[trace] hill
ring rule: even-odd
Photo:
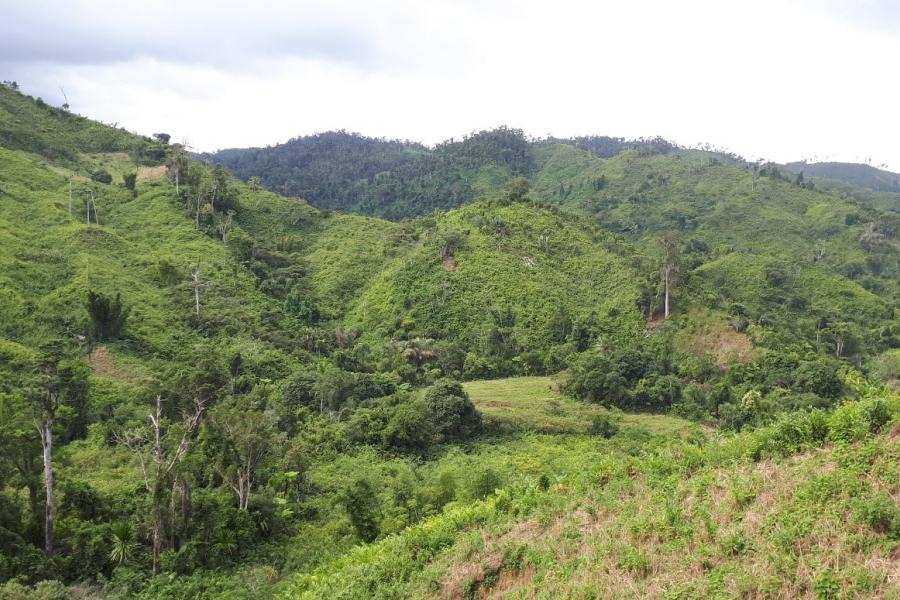
[[[866,164],[834,162],[821,162],[817,163],[799,162],[793,162],[784,164],[785,169],[793,173],[802,173],[808,177],[838,181],[879,192],[900,192],[900,174],[877,168]]]
[[[785,166],[787,170],[806,177],[821,189],[830,191],[863,204],[895,213],[900,212],[900,192],[897,188],[900,178],[897,174],[875,168],[868,165],[849,163],[790,163]]]
[[[646,579],[664,571],[645,556],[672,557],[685,544],[702,543],[721,587],[692,578],[693,568],[665,568],[687,591],[733,590],[746,552],[727,553],[725,536],[688,539],[685,525],[705,522],[687,493],[714,478],[741,480],[756,467],[732,460],[747,453],[767,459],[844,441],[867,457],[868,433],[883,432],[897,411],[890,392],[864,380],[896,381],[896,233],[888,214],[863,203],[799,185],[770,169],[757,173],[734,158],[647,141],[606,139],[530,142],[514,129],[484,132],[434,148],[330,133],[296,143],[306,162],[297,171],[318,190],[364,190],[331,197],[339,208],[411,217],[398,221],[322,208],[266,190],[257,180],[239,181],[219,165],[194,158],[162,132],[149,138],[91,121],[0,86],[0,551],[0,597],[105,598],[270,597],[276,594],[419,596],[425,593],[486,594],[490,586],[462,554],[495,564],[491,545],[479,545],[482,529],[502,538],[521,516],[527,530],[542,533],[546,562],[520,563],[538,575],[560,545],[592,531],[591,521],[570,520],[576,503],[601,515],[613,501],[628,507],[610,531],[648,531],[672,508],[671,537],[627,548],[597,548],[596,560]],[[861,492],[847,501],[876,513],[874,534],[859,525],[857,538],[886,554],[892,515],[882,501]],[[827,588],[889,590],[876,567],[857,576],[843,561],[821,578]],[[882,464],[846,477],[870,477],[889,493],[892,473]],[[381,182],[413,191],[401,202],[369,195]],[[380,570],[397,543],[416,556],[400,553],[402,574]],[[548,569],[543,578],[561,594],[573,579]],[[824,506],[847,513],[845,498],[826,497]],[[541,515],[561,527],[536,528],[527,520]],[[730,535],[740,514],[720,515]],[[796,568],[797,585],[809,585],[809,572]],[[667,280],[673,314],[663,316]],[[877,450],[891,456],[891,443],[881,436]],[[810,469],[831,465],[826,457],[810,459]],[[815,535],[843,541],[830,528]],[[656,502],[646,518],[643,496]]]
[[[852,321],[860,325],[878,323],[882,329],[855,333],[862,345],[870,345],[891,326],[898,301],[897,240],[900,223],[885,196],[848,183],[843,190],[816,187],[772,165],[753,166],[731,155],[679,148],[660,139],[631,141],[599,136],[528,142],[517,132],[502,129],[439,145],[433,152],[421,148],[417,177],[429,177],[445,186],[453,181],[481,181],[458,196],[439,186],[432,189],[440,201],[409,202],[409,197],[378,182],[393,181],[398,170],[346,179],[340,157],[327,153],[316,167],[339,181],[356,181],[360,186],[340,200],[320,200],[330,207],[391,217],[419,215],[431,209],[498,197],[513,175],[526,175],[533,184],[529,199],[587,218],[603,228],[624,235],[642,256],[658,255],[656,241],[662,234],[676,234],[681,260],[679,278],[687,296],[721,312],[737,311],[751,323],[766,322],[819,345],[825,321]],[[357,163],[361,165],[390,155],[399,143],[370,140],[346,134],[326,134],[370,157]],[[261,157],[278,157],[282,165],[294,164],[286,147],[237,152],[236,156],[256,156],[256,165],[238,174],[268,174]],[[445,165],[464,165],[467,175],[449,176]],[[312,148],[317,138],[302,138],[291,143]],[[377,208],[367,200],[377,187],[381,198]],[[651,299],[642,298],[644,311],[660,309]],[[527,157],[510,166],[509,156]]]
[[[202,157],[225,166],[243,180],[258,176],[264,185],[290,196],[301,196],[317,207],[374,215],[392,219],[426,214],[437,208],[442,209],[452,208],[474,200],[479,193],[502,184],[510,176],[529,174],[531,166],[527,142],[520,130],[501,128],[496,130],[478,132],[459,140],[450,140],[431,149],[415,143],[369,138],[340,131],[293,139],[274,147],[224,150]]]

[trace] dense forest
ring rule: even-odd
[[[520,130],[502,128],[475,133],[460,140],[450,140],[431,149],[415,143],[369,138],[341,131],[293,139],[274,148],[230,149],[201,157],[226,166],[237,176],[246,180],[255,177],[265,185],[287,196],[301,197],[320,208],[348,211],[394,219],[427,214],[436,209],[453,208],[474,200],[482,189],[503,182],[511,176],[529,175],[533,168],[528,142]]]
[[[525,597],[536,585],[559,597],[666,590],[674,597],[890,597],[898,591],[900,359],[900,211],[887,195],[848,180],[833,188],[811,173],[666,142],[602,137],[532,140],[513,128],[483,131],[433,147],[331,131],[274,147],[194,155],[163,132],[146,138],[75,115],[3,85],[0,93],[0,598],[318,598]]]

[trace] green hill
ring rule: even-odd
[[[340,131],[293,139],[274,147],[224,150],[203,156],[227,167],[237,176],[245,180],[256,175],[266,185],[287,195],[304,197],[317,207],[355,212],[395,219],[426,214],[435,209],[447,209],[472,201],[487,188],[495,187],[510,176],[528,174],[532,167],[528,143],[520,130],[500,128],[495,130],[478,132],[459,140],[450,140],[430,149],[416,143],[369,138]]]
[[[866,164],[831,162],[810,163],[804,162],[785,163],[785,169],[794,173],[802,173],[808,177],[838,181],[879,192],[891,192],[900,193],[900,174],[873,167]]]
[[[801,185],[767,166],[760,173],[733,157],[674,147],[656,139],[634,142],[600,137],[531,142],[512,129],[483,132],[435,148],[328,133],[283,148],[307,161],[261,182],[276,187],[294,176],[317,195],[316,206],[234,178],[222,167],[190,156],[164,133],[146,139],[0,87],[0,598],[402,597],[488,595],[541,582],[556,595],[606,589],[610,577],[696,595],[804,593],[812,588],[875,595],[892,591],[881,566],[859,564],[865,551],[881,560],[892,555],[894,516],[881,493],[897,494],[890,462],[863,458],[892,455],[896,399],[877,384],[897,380],[897,230],[892,215],[861,201]],[[836,469],[849,491],[756,505],[766,474],[778,472],[804,490],[814,471]],[[793,520],[821,506],[828,517],[802,531],[741,527],[750,519]],[[858,544],[840,555],[808,550],[812,539]],[[663,270],[669,266],[673,314],[663,319]],[[715,502],[733,482],[734,501],[719,512]],[[854,526],[843,535],[833,525],[850,514]],[[271,164],[261,149],[247,168]],[[579,579],[576,573],[601,563],[596,575]]]

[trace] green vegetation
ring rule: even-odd
[[[435,209],[451,208],[474,200],[478,194],[513,175],[528,175],[532,166],[528,143],[520,130],[501,128],[496,130],[478,132],[459,140],[450,140],[431,150],[419,144],[394,140],[374,139],[339,131],[298,138],[274,147],[224,150],[204,157],[222,164],[243,180],[256,175],[262,183],[286,195],[302,197],[318,207],[357,212],[394,219],[428,213]]]
[[[900,415],[900,397],[883,400],[884,391],[871,389],[836,410],[793,413],[767,427],[736,436],[694,434],[686,438],[651,436],[643,428],[640,446],[622,432],[593,444],[601,452],[571,458],[583,465],[548,484],[543,478],[523,477],[479,502],[450,509],[393,537],[359,548],[311,573],[298,576],[282,598],[529,597],[535,588],[553,597],[575,593],[588,597],[734,597],[739,596],[890,597],[898,591],[892,572],[893,557],[900,534],[900,511],[892,497],[899,489],[897,429],[886,435],[888,421]]]
[[[253,171],[278,154],[250,152],[243,184],[221,167],[190,156],[164,132],[145,139],[74,115],[2,86],[0,90],[0,579],[0,598],[422,597],[520,594],[537,583],[551,595],[604,595],[615,580],[626,595],[882,595],[893,593],[885,566],[896,545],[896,441],[898,349],[897,217],[862,197],[834,194],[765,166],[651,139],[632,142],[611,138],[529,141],[514,129],[481,132],[434,148],[333,133],[288,143],[279,172]],[[313,198],[317,205],[400,219],[335,213],[261,188],[261,183]]]

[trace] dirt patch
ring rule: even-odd
[[[527,598],[532,599],[536,598],[536,591],[531,583],[535,573],[535,567],[529,566],[520,571],[502,570],[496,580],[493,586],[485,596],[487,598],[494,598],[501,599],[506,598],[509,593],[515,590],[528,589]]]
[[[163,179],[166,175],[166,168],[163,164],[159,166],[149,167],[142,166],[138,167],[137,174],[137,181],[142,183],[145,182],[158,181]]]
[[[900,423],[898,423],[891,431],[888,436],[889,439],[894,440],[900,439]]]
[[[106,346],[99,346],[93,350],[89,358],[93,373],[98,376],[105,377],[113,376],[114,370],[113,360]]]
[[[492,590],[498,581],[504,565],[502,558],[498,555],[491,555],[479,563],[468,563],[452,566],[445,577],[442,587],[441,597],[448,600],[462,600],[476,596],[483,597]]]
[[[728,326],[696,334],[690,338],[687,344],[690,351],[696,354],[710,353],[714,356],[719,367],[725,367],[733,360],[743,363],[753,361],[755,354],[751,342],[747,335],[735,331]]]
[[[476,402],[476,406],[479,408],[508,408],[510,409],[515,408],[515,405],[507,402],[499,401],[486,401],[482,402]]]
[[[448,256],[442,260],[442,266],[446,271],[451,272],[457,272],[458,268],[457,262],[453,256]]]

